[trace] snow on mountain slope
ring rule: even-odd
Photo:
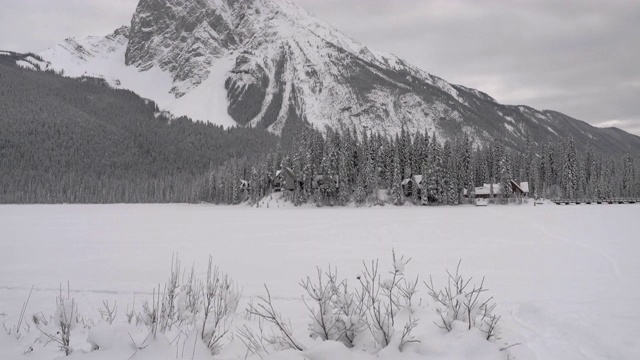
[[[130,89],[154,100],[162,107],[174,113],[229,126],[233,124],[263,126],[279,133],[288,118],[304,119],[318,128],[348,126],[393,134],[405,125],[412,130],[437,129],[433,119],[449,114],[443,105],[435,102],[427,105],[420,97],[398,94],[395,88],[399,87],[406,91],[411,89],[388,76],[381,69],[398,69],[424,76],[428,83],[435,83],[430,76],[406,65],[403,61],[391,55],[374,52],[288,1],[248,0],[233,2],[225,0],[199,0],[188,3],[170,0],[163,3],[141,0],[133,17],[131,30],[124,27],[105,37],[89,37],[81,39],[70,39],[40,54],[57,70],[64,70],[67,76],[96,76],[105,78],[111,85]],[[376,78],[363,93],[353,82],[361,70]],[[218,90],[226,83],[226,88],[236,90],[228,93],[230,121],[219,108],[223,103]],[[452,87],[439,78],[437,84],[450,93],[456,93]],[[417,105],[418,111],[404,110],[403,103]],[[228,78],[222,75],[232,72]]]
[[[187,115],[195,119],[202,119],[207,120],[225,127],[233,127],[237,124],[226,111],[227,107],[226,92],[224,84],[229,72],[226,70],[231,68],[234,60],[230,57],[225,57],[217,60],[213,65],[210,71],[209,77],[202,83],[183,96],[167,104],[164,108],[174,114]]]
[[[128,27],[123,27],[105,37],[91,36],[83,38],[70,38],[52,48],[40,53],[41,57],[50,63],[49,68],[56,71],[63,71],[64,75],[72,77],[90,76],[104,78],[111,86],[129,89],[144,97],[152,99],[163,105],[174,99],[167,90],[172,84],[170,74],[156,68],[141,72],[137,68],[124,65],[124,58],[128,43]]]
[[[304,122],[320,129],[328,126],[338,129],[345,127],[394,135],[404,127],[410,131],[427,130],[441,139],[451,139],[465,132],[478,145],[499,137],[510,147],[522,147],[528,134],[537,142],[573,135],[579,148],[585,148],[590,141],[597,148],[606,152],[618,152],[640,148],[640,138],[601,130],[561,114],[521,107],[500,105],[488,95],[473,89],[451,84],[392,55],[372,50],[310,14],[289,0],[140,0],[129,28],[122,28],[107,36],[70,39],[41,54],[55,68],[71,76],[93,75],[103,77],[112,85],[130,89],[157,102],[160,107],[174,113],[227,126],[233,125],[264,127],[277,134],[290,122]]]

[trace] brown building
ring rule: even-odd
[[[296,187],[296,183],[302,187],[302,182],[298,180],[297,176],[294,173],[290,168],[285,168],[277,171],[273,180],[273,190],[277,192],[280,191],[294,191]]]

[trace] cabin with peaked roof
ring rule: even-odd
[[[406,197],[410,197],[414,195],[414,190],[419,198],[421,195],[421,186],[423,179],[423,175],[414,175],[404,180],[403,180],[401,184],[403,192]]]
[[[481,187],[476,187],[474,191],[475,198],[488,199],[492,197],[491,195],[493,192],[493,197],[498,197],[502,194],[501,184],[485,184]],[[524,182],[518,183],[511,179],[510,184],[512,192],[515,196],[528,197],[529,195],[529,186],[528,182]],[[470,197],[467,191],[465,188],[463,195],[465,197]]]
[[[297,183],[302,188],[302,183],[295,174],[291,168],[285,168],[277,171],[272,182],[273,190],[277,192],[286,190],[289,191],[294,191]]]

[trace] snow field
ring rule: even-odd
[[[412,258],[405,270],[408,277],[419,275],[422,281],[432,275],[437,287],[445,285],[447,269],[453,270],[462,258],[462,273],[478,280],[486,276],[485,285],[497,304],[496,313],[502,315],[500,345],[521,343],[509,350],[516,359],[631,359],[640,357],[640,329],[637,325],[640,313],[636,305],[640,298],[640,264],[636,259],[640,246],[637,233],[640,205],[595,206],[516,206],[412,208],[272,208],[221,207],[202,205],[0,206],[0,313],[8,325],[15,324],[32,285],[34,289],[26,314],[55,314],[59,284],[69,283],[80,314],[98,323],[101,301],[117,302],[119,311],[115,329],[102,337],[118,337],[109,358],[129,358],[128,332],[142,344],[145,328],[126,326],[124,315],[135,294],[137,311],[144,297],[167,279],[172,256],[177,251],[185,268],[194,264],[198,277],[204,277],[208,256],[241,286],[243,296],[234,325],[254,324],[243,311],[252,296],[264,294],[263,283],[269,286],[276,309],[292,322],[295,336],[311,348],[303,355],[312,359],[340,358],[367,359],[372,355],[348,350],[333,343],[318,344],[307,337],[308,314],[301,299],[300,279],[314,275],[317,267],[336,266],[339,277],[353,281],[361,273],[363,260],[380,259],[381,271],[393,268],[391,249]],[[433,301],[427,297],[427,289],[420,283],[418,296],[426,306],[416,333],[423,342],[400,355],[390,348],[377,354],[383,359],[448,358],[499,359],[506,355],[468,331],[445,334],[432,323]],[[19,359],[28,345],[0,333],[0,358]],[[175,346],[159,341],[138,354],[137,358],[177,352]],[[51,344],[28,355],[33,358],[50,359],[63,355]],[[234,340],[221,354],[222,358],[244,357],[243,345]],[[273,359],[299,359],[301,354],[286,352],[274,355]],[[72,356],[83,360],[81,351]]]

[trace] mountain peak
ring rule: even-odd
[[[442,141],[466,134],[478,145],[500,138],[508,147],[521,148],[529,135],[536,142],[572,134],[579,147],[594,141],[604,150],[626,146],[606,132],[560,114],[498,104],[490,95],[459,85],[453,85],[392,55],[373,50],[346,35],[287,0],[140,0],[128,30],[125,26],[106,37],[70,39],[42,55],[57,69],[65,69],[65,74],[101,76],[114,86],[125,87],[157,102],[159,106],[174,113],[227,126],[263,127],[280,134],[286,127],[346,128],[395,135],[404,128],[410,132],[427,131]]]
[[[207,79],[210,74],[210,67],[219,59],[234,51],[260,41],[274,41],[263,37],[256,39],[256,35],[264,33],[277,37],[295,38],[300,35],[301,29],[352,52],[360,51],[362,46],[325,24],[318,21],[291,1],[281,0],[140,0],[132,19],[128,46],[125,57],[125,64],[147,70],[156,66],[172,74],[175,84],[172,91],[178,98]]]
[[[121,27],[117,29],[110,35],[108,36],[117,37],[123,37],[128,39],[130,30],[130,27],[128,26],[121,26]]]

